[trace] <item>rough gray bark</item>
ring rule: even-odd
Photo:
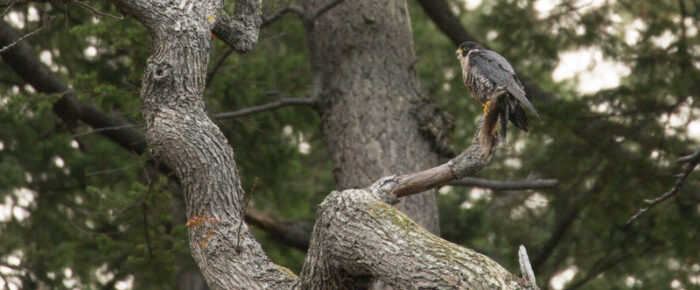
[[[495,262],[478,253],[443,240],[428,232],[409,218],[386,203],[369,190],[347,190],[343,192],[332,192],[320,206],[310,249],[300,279],[300,289],[362,289],[366,287],[370,277],[377,277],[395,289],[527,289],[526,285]]]
[[[248,289],[278,289],[291,287],[295,276],[272,263],[249,232],[246,225],[242,224],[244,195],[236,169],[233,151],[224,136],[207,116],[204,109],[203,94],[211,40],[210,34],[214,23],[208,19],[222,9],[223,1],[135,1],[121,0],[113,2],[123,11],[133,16],[148,28],[153,39],[152,53],[142,81],[141,108],[146,125],[146,137],[149,149],[154,157],[173,168],[183,187],[187,212],[191,251],[210,287],[214,289],[226,289],[239,288],[243,285]],[[252,0],[240,4],[259,5],[259,1]]]
[[[244,53],[252,49],[258,39],[259,30],[262,23],[261,14],[261,1],[239,0],[235,0],[234,4],[236,8],[234,14],[230,16],[224,14],[212,16],[217,20],[212,31],[215,35],[239,53]]]
[[[314,76],[314,95],[320,98],[319,108],[322,112],[323,128],[327,145],[332,156],[336,186],[341,189],[364,187],[370,184],[379,176],[407,173],[434,166],[438,161],[438,156],[433,149],[433,144],[421,134],[421,127],[416,113],[422,103],[421,96],[422,90],[413,66],[416,60],[406,0],[377,1],[367,0],[354,0],[345,2],[317,18],[315,22],[306,22],[308,39]],[[423,194],[413,195],[403,200],[396,206],[431,232],[439,234],[438,214],[434,189]],[[303,7],[307,12],[324,5],[328,0],[306,0]]]

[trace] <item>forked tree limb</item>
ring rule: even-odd
[[[365,288],[369,286],[373,277],[396,289],[422,288],[439,289],[537,289],[531,269],[527,277],[527,281],[513,275],[488,257],[468,249],[453,244],[430,233],[392,206],[400,197],[418,193],[475,173],[487,165],[497,147],[494,118],[498,116],[491,108],[488,115],[479,120],[477,131],[470,145],[458,156],[446,163],[426,170],[410,174],[382,178],[366,189],[354,189],[331,193],[319,207],[310,247],[296,289],[312,289]]]
[[[262,25],[261,11],[262,0],[234,0],[235,9],[233,15],[229,15],[223,14],[219,15],[213,14],[209,16],[215,23],[212,33],[239,53],[244,53],[252,49],[258,39],[260,26]],[[184,3],[188,1],[180,1]]]
[[[305,23],[312,23],[322,15],[331,9],[340,4],[345,0],[333,0],[314,10],[308,11],[301,7],[297,5],[290,5],[286,6],[272,14],[268,16],[263,16],[261,28],[263,28],[271,24],[280,19],[285,15],[291,13],[295,14],[298,17]]]
[[[297,5],[288,5],[268,16],[263,16],[263,21],[261,27],[261,29],[271,24],[280,19],[287,14],[292,13],[299,17],[303,19],[305,14],[305,12],[303,8]]]

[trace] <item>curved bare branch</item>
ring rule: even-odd
[[[465,177],[464,178],[450,182],[449,185],[456,186],[487,188],[495,190],[514,190],[537,189],[553,187],[558,183],[558,179],[543,179],[533,180],[511,181],[498,181],[479,178]]]

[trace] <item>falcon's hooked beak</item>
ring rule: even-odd
[[[455,56],[458,57],[462,54],[462,49],[457,49],[455,52]]]

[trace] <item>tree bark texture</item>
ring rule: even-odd
[[[431,167],[437,164],[438,158],[430,141],[421,134],[421,126],[416,113],[422,103],[421,97],[422,89],[413,67],[416,60],[406,0],[373,1],[369,0],[347,1],[330,10],[311,23],[306,23],[314,80],[314,94],[320,98],[324,134],[333,161],[336,186],[341,189],[366,187],[379,177],[394,174],[402,174]],[[434,189],[422,194],[410,196],[402,200],[397,207],[432,233],[439,234],[439,220]],[[328,0],[306,0],[304,4],[306,12],[325,5]]]
[[[211,18],[222,9],[223,1],[135,1],[121,0],[114,3],[123,11],[133,16],[148,28],[153,39],[152,54],[149,58],[142,81],[141,108],[146,125],[146,137],[150,151],[155,158],[173,168],[183,187],[187,212],[191,252],[209,285],[212,289],[273,289],[290,288],[296,279],[294,275],[271,262],[243,222],[244,195],[236,168],[233,151],[222,133],[208,117],[205,111],[203,97],[211,40],[211,33],[214,23]],[[259,1],[251,0],[241,4],[259,5]]]
[[[386,284],[396,289],[529,289],[528,285],[522,280],[511,274],[497,263],[483,255],[444,240],[428,232],[405,215],[383,201],[379,195],[372,191],[365,189],[331,193],[320,206],[310,248],[300,278],[300,289],[366,289],[370,277],[378,277]]]

